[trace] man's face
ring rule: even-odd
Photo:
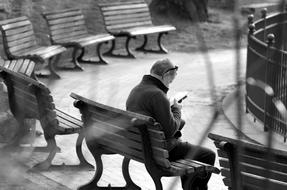
[[[173,65],[172,65],[164,72],[163,76],[163,80],[167,83],[165,84],[169,84],[172,83],[175,78],[177,74],[178,67]]]

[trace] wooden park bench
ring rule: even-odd
[[[126,37],[125,45],[125,49],[127,53],[126,57],[135,57],[131,52],[129,47],[129,43],[131,39],[137,36],[143,36],[144,38],[143,44],[139,47],[135,49],[136,51],[151,52],[163,53],[167,53],[167,50],[163,46],[161,42],[162,36],[170,31],[176,30],[175,26],[167,25],[154,25],[152,22],[148,6],[143,0],[128,0],[124,1],[118,0],[109,0],[107,1],[103,1],[98,4],[100,8],[104,19],[106,30],[111,34],[117,37]],[[157,43],[159,49],[157,50],[147,49],[148,37],[151,34],[158,34]],[[112,45],[109,51],[104,55],[117,56],[121,56],[113,53],[116,43],[113,39]]]
[[[217,148],[219,158],[219,162],[221,167],[221,173],[224,177],[223,181],[226,186],[233,190],[239,190],[239,188],[243,190],[252,190],[250,189],[259,190],[287,190],[287,152],[273,149],[269,152],[267,147],[260,145],[225,137],[215,134],[210,133],[208,137],[215,141],[214,142]],[[241,145],[239,149],[239,144]],[[240,153],[237,152],[240,150]]]
[[[219,171],[216,167],[192,160],[188,159],[184,159],[173,162],[169,161],[169,154],[167,148],[167,142],[164,133],[160,124],[155,122],[153,118],[127,111],[125,111],[92,101],[74,93],[70,95],[75,99],[74,106],[80,109],[86,132],[85,133],[85,138],[89,149],[95,159],[97,168],[94,179],[89,183],[79,188],[80,189],[101,189],[104,187],[98,187],[97,184],[103,172],[103,164],[101,158],[101,154],[119,154],[123,156],[122,170],[124,178],[127,184],[125,188],[115,187],[109,187],[106,189],[141,189],[131,180],[129,172],[129,163],[131,159],[143,163],[154,182],[157,190],[162,190],[161,177],[166,176],[181,176],[189,173],[192,176],[185,185],[185,189],[189,189],[192,185],[192,177],[200,175],[205,175],[210,172],[219,173]]]
[[[0,75],[8,89],[8,93],[10,109],[15,118],[19,124],[19,128],[13,140],[5,146],[4,150],[10,150],[19,147],[21,141],[24,133],[26,119],[34,119],[39,120],[42,127],[45,139],[47,143],[47,147],[35,147],[33,151],[50,152],[46,160],[33,167],[42,170],[48,169],[51,165],[51,163],[56,154],[59,150],[56,143],[55,138],[56,135],[65,135],[79,133],[76,144],[76,152],[80,162],[80,166],[93,167],[84,158],[81,148],[84,136],[82,132],[83,126],[82,121],[56,108],[49,90],[44,84],[26,75],[30,73],[30,67],[28,67],[29,72],[28,73],[26,68],[25,74],[21,74],[25,70],[19,72],[15,72],[9,68],[5,67],[5,64],[0,66]]]
[[[59,60],[61,53],[67,49],[59,45],[43,46],[38,45],[33,29],[32,23],[30,21],[26,16],[21,16],[23,17],[19,17],[0,21],[0,28],[2,33],[4,49],[8,59],[13,60],[11,59],[27,58],[31,59],[37,63],[43,64],[47,59],[49,69],[51,73],[51,77],[60,78],[60,77],[55,70],[55,66]],[[52,58],[55,58],[53,62]]]
[[[81,11],[82,10],[76,9],[65,9],[67,10],[62,10],[50,12],[43,13],[43,15],[48,24],[49,27],[51,43],[57,45],[55,44],[61,45],[67,48],[73,48],[73,61],[76,66],[81,69],[79,62],[90,63],[107,63],[103,58],[100,49],[101,45],[104,43],[114,39],[114,37],[108,33],[94,34],[90,34],[87,29],[84,18],[84,16]],[[84,60],[83,57],[85,53],[85,47],[93,44],[97,44],[97,54],[99,58],[98,62],[94,61]],[[79,57],[76,55],[80,49]]]

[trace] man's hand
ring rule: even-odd
[[[173,104],[172,106],[178,108],[180,111],[182,109],[182,105],[179,103],[178,102],[176,99],[174,99]]]

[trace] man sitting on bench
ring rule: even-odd
[[[170,161],[188,158],[196,160],[210,165],[214,165],[215,158],[215,154],[213,151],[206,148],[193,145],[187,142],[183,142],[179,139],[181,135],[180,131],[185,123],[181,118],[181,112],[182,106],[175,99],[173,105],[171,105],[166,95],[170,85],[176,77],[178,67],[173,65],[169,59],[163,59],[165,60],[160,60],[154,63],[150,71],[150,75],[145,75],[140,83],[132,89],[126,103],[126,107],[128,111],[136,112],[145,115],[152,117],[163,126],[164,133],[169,140],[168,144],[169,156]],[[211,175],[196,178],[194,189],[201,190],[207,190],[207,184]],[[188,176],[183,176],[181,180],[183,188]]]

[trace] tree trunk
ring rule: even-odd
[[[161,12],[169,12],[174,13],[182,17],[186,17],[194,21],[206,21],[208,18],[208,12],[207,8],[208,0],[153,0],[151,4],[151,8],[152,6],[156,11]]]

